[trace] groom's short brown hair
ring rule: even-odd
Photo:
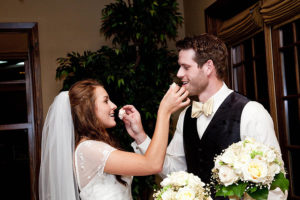
[[[193,49],[195,52],[195,57],[194,59],[198,64],[201,68],[208,60],[212,60],[216,69],[217,75],[219,79],[223,79],[227,71],[228,61],[228,55],[227,48],[224,42],[215,36],[207,33],[205,33],[198,36],[190,37],[186,37],[182,40],[179,40],[176,44],[178,51],[183,50]]]

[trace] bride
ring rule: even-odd
[[[110,99],[104,87],[94,80],[84,80],[74,84],[68,92],[61,92],[55,99],[48,112],[44,125],[42,139],[42,152],[39,183],[39,196],[41,200],[73,200],[81,198],[83,200],[131,200],[131,186],[132,176],[138,176],[154,174],[158,173],[161,169],[163,164],[167,143],[169,127],[169,120],[172,113],[179,109],[188,105],[190,100],[183,101],[188,97],[188,92],[184,89],[174,84],[169,89],[163,98],[158,109],[156,125],[151,144],[145,155],[137,154],[120,150],[116,144],[111,138],[105,129],[115,127],[116,123],[114,117],[116,106]],[[125,112],[123,120],[127,131],[131,134],[138,131],[143,131],[139,112],[131,105],[123,106]]]

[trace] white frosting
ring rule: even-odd
[[[173,88],[177,85],[174,81],[170,86],[170,87],[174,87]]]
[[[122,107],[119,111],[118,116],[122,121],[123,118],[125,113],[126,113],[124,109]]]

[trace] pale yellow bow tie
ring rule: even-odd
[[[192,105],[192,109],[191,116],[193,118],[197,118],[203,114],[207,117],[212,114],[213,110],[213,98],[210,98],[209,100],[204,103],[193,101]]]

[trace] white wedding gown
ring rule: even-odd
[[[124,176],[120,177],[127,182],[126,186],[117,181],[116,176],[111,174],[108,174],[103,171],[105,166],[106,161],[112,151],[117,150],[104,142],[91,140],[87,140],[79,144],[75,151],[75,166],[76,176],[80,191],[80,196],[81,200],[132,200],[131,189],[132,177]]]

